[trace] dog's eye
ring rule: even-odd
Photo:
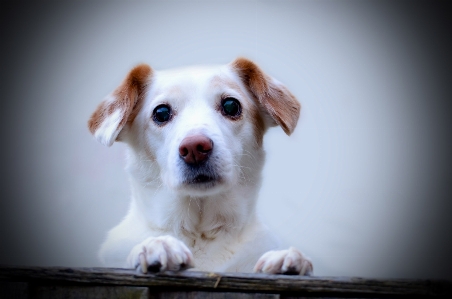
[[[239,101],[236,99],[231,97],[227,97],[222,101],[221,106],[224,114],[232,117],[236,117],[240,116],[241,112],[241,107]]]
[[[171,117],[171,108],[167,105],[163,104],[156,107],[153,112],[153,118],[155,122],[160,123],[168,122]]]

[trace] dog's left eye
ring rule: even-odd
[[[222,111],[225,115],[233,117],[237,117],[240,116],[241,112],[241,106],[238,100],[234,98],[230,97],[226,97],[221,103]]]
[[[160,123],[168,122],[171,117],[171,108],[167,105],[163,104],[156,107],[153,112],[153,118],[155,122]]]

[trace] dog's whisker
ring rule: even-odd
[[[231,164],[234,166],[239,168],[240,169],[245,169],[243,168],[251,170],[252,172],[253,168],[252,167],[248,167],[243,165],[235,164]]]
[[[247,150],[245,149],[244,148],[244,153],[241,154],[241,156],[248,156],[253,159],[255,159],[255,156]]]
[[[255,156],[251,154],[243,153],[239,155],[236,156],[243,157],[247,157],[251,158],[249,159],[249,163],[255,168],[256,167],[258,162]]]
[[[245,186],[248,186],[248,182],[249,184],[251,181],[245,173],[244,174],[243,168],[248,168],[246,169],[252,170],[252,168],[244,166],[243,166],[236,164],[231,164],[234,166],[238,168],[239,172],[239,176],[241,179],[241,183],[244,183]]]

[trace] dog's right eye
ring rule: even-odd
[[[153,114],[153,119],[156,123],[161,124],[166,122],[170,120],[171,116],[171,107],[165,104],[161,104],[154,109]]]
[[[232,118],[236,118],[240,116],[241,112],[241,107],[239,101],[236,99],[231,97],[227,97],[222,101],[221,105],[223,114],[228,116]]]

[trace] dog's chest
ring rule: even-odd
[[[195,269],[205,271],[209,269],[217,269],[227,261],[231,259],[235,255],[234,246],[234,241],[228,236],[224,236],[213,239],[208,239],[204,237],[196,238],[187,238],[184,240],[190,249],[193,254],[195,266]]]

